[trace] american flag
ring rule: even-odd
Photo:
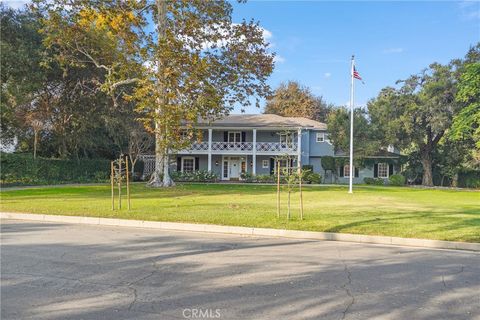
[[[363,80],[362,79],[360,75],[356,69],[354,65],[353,70],[353,77],[359,80]]]

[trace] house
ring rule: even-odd
[[[326,124],[305,118],[299,117],[284,117],[272,114],[232,114],[222,119],[211,122],[200,121],[196,128],[202,131],[202,140],[194,142],[186,149],[178,151],[175,156],[176,162],[172,163],[171,171],[192,172],[198,170],[205,170],[213,172],[222,180],[241,180],[242,173],[249,173],[253,175],[267,175],[274,174],[277,170],[277,157],[286,157],[290,160],[283,159],[279,162],[281,167],[294,167],[308,165],[312,167],[313,171],[322,174],[324,183],[347,183],[349,174],[348,161],[343,165],[337,167],[333,170],[322,167],[322,157],[345,158],[344,154],[335,154],[332,144],[329,140]],[[398,154],[390,152],[385,152],[379,156],[375,156],[373,165],[355,169],[354,183],[363,183],[364,177],[377,177],[386,179],[400,169],[388,163],[387,159],[398,158]],[[146,176],[153,171],[153,156],[144,157]]]

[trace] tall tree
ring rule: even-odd
[[[274,91],[273,95],[268,98],[264,112],[289,117],[303,117],[319,121],[326,122],[330,111],[332,109],[332,105],[327,104],[321,96],[317,97],[313,95],[309,88],[302,86],[297,82],[293,81],[290,81],[286,83],[281,83],[279,87]]]
[[[414,150],[418,151],[423,169],[422,185],[433,186],[432,166],[433,156],[440,141],[450,127],[454,116],[461,108],[455,100],[456,90],[456,82],[455,73],[458,65],[454,62],[447,65],[442,65],[434,63],[420,73],[400,82],[404,85],[400,89],[386,88],[381,91],[378,97],[368,103],[369,114],[377,132],[382,132],[378,136],[382,138],[385,144],[392,144],[398,147],[403,148],[414,146]]]
[[[217,1],[189,0],[175,1],[126,1],[112,0],[99,2],[83,0],[74,2],[63,0],[53,3],[46,0],[37,1],[37,8],[44,16],[44,31],[47,35],[47,45],[58,49],[57,59],[65,64],[82,65],[92,64],[104,72],[104,78],[98,86],[115,101],[122,97],[136,102],[138,111],[147,129],[155,133],[156,168],[151,180],[151,186],[172,186],[173,182],[169,175],[169,153],[183,147],[179,128],[184,127],[193,130],[199,118],[215,119],[229,112],[237,104],[244,106],[250,105],[253,95],[258,106],[259,98],[270,93],[266,80],[273,68],[273,55],[268,52],[262,29],[256,21],[232,22],[232,5],[227,0]],[[122,95],[122,87],[135,84],[133,94]]]
[[[368,118],[368,115],[365,109],[358,108],[354,110],[354,157],[357,159],[374,154],[380,149],[380,141],[374,137],[374,132]],[[348,152],[350,140],[350,110],[345,107],[340,107],[332,110],[329,115],[327,123],[329,131],[329,138],[333,145],[336,152]]]

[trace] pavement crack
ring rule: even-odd
[[[133,299],[129,305],[127,310],[130,311],[131,311],[132,308],[137,301],[138,296],[137,295],[137,289],[134,287],[129,286],[129,288],[133,290]]]
[[[344,267],[344,272],[346,276],[347,280],[341,287],[345,291],[347,295],[351,300],[346,306],[344,310],[342,311],[342,315],[341,320],[345,319],[350,309],[355,303],[355,298],[351,290],[352,284],[352,277],[350,269],[349,269],[347,264],[343,258],[342,257],[340,250],[337,248],[340,259]]]

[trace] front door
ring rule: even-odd
[[[240,160],[233,157],[232,157],[229,162],[230,175],[230,179],[239,179],[240,177]]]

